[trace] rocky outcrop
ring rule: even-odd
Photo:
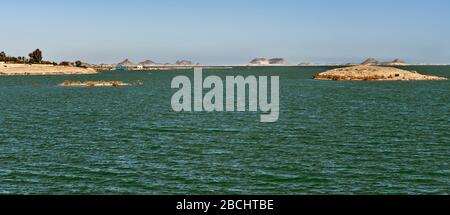
[[[351,67],[339,68],[322,73],[321,73],[314,77],[314,79],[319,80],[325,80],[348,81],[350,80],[355,81],[402,81],[425,80],[448,80],[447,78],[425,75],[420,74],[414,71],[408,71],[395,68],[391,67],[367,66],[355,66]]]

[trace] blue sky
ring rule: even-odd
[[[225,1],[187,0],[146,1],[140,0],[117,1],[111,0],[76,0],[6,1],[0,0],[0,49],[11,55],[25,55],[35,48],[43,49],[45,58],[57,61],[66,60],[81,60],[94,63],[113,63],[128,58],[135,62],[149,59],[163,63],[183,59],[208,64],[243,64],[255,57],[285,57],[292,63],[309,62],[330,63],[358,62],[368,57],[375,57],[381,60],[388,60],[399,57],[411,62],[438,63],[450,63],[450,0],[399,0],[395,1],[381,0],[375,1],[341,0],[309,0],[247,1],[229,0]]]

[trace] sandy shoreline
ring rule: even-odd
[[[28,65],[30,64],[0,64],[0,76],[15,76],[38,75],[59,75],[82,74],[96,74],[97,72],[95,69],[89,68],[74,67],[66,66],[42,65],[38,64]]]

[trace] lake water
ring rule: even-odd
[[[312,75],[330,69],[325,67],[286,68],[245,68],[204,70],[204,75],[280,75],[280,117],[277,123],[259,123],[260,113],[174,113],[169,102],[174,91],[170,88],[171,78],[181,74],[194,75],[192,70],[156,72],[103,72],[97,75],[77,76],[0,77],[0,193],[7,194],[450,194],[450,81],[394,82],[340,82],[311,80]],[[143,81],[145,85],[113,88],[58,87],[65,80],[118,80],[128,82]],[[450,67],[440,66],[408,67],[421,73],[450,77]]]

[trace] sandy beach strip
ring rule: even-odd
[[[35,64],[31,65],[27,64],[0,64],[0,76],[13,76],[36,75],[58,75],[81,74],[95,74],[98,72],[94,69],[90,68],[63,66],[45,65]]]

